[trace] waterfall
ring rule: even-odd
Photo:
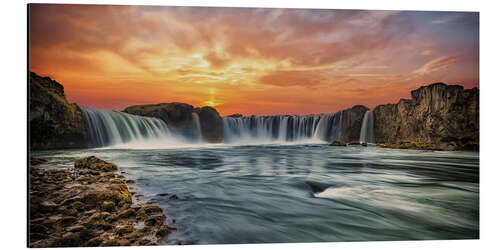
[[[187,146],[204,142],[198,113],[192,112],[193,123],[179,128],[171,127],[161,119],[139,116],[117,111],[105,110],[84,107],[83,112],[89,128],[92,147],[119,147],[142,148],[155,148]],[[223,122],[224,143],[233,144],[290,143],[322,143],[342,139],[342,121],[343,111],[332,114],[310,115],[287,115],[265,116],[233,117],[224,117]]]
[[[194,132],[193,139],[196,141],[202,141],[202,135],[200,122],[199,117],[197,113],[193,112],[192,115],[194,122]]]
[[[329,142],[333,140],[340,140],[341,136],[342,112],[338,112],[334,114],[310,115],[297,116],[293,115],[261,116],[237,117],[226,117],[223,119],[224,131],[224,139],[226,143],[266,143],[305,142]]]
[[[201,135],[198,117],[194,117],[196,122],[196,131],[193,132],[195,138],[191,138],[181,134],[171,131],[168,127],[166,123],[159,119],[155,118],[133,115],[122,112],[107,110],[101,110],[92,108],[84,107],[83,112],[90,131],[91,146],[96,147],[104,147],[121,145],[125,144],[130,145],[144,145],[156,143],[165,146],[188,142],[201,140]]]
[[[363,143],[363,142],[368,143],[375,143],[374,134],[374,123],[373,112],[369,110],[364,115],[360,134],[360,138],[359,141]]]

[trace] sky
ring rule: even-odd
[[[119,110],[132,105],[168,102],[185,102],[197,107],[214,106],[222,116],[237,113],[248,115],[301,114],[331,113],[360,104],[372,108],[380,104],[395,103],[401,98],[410,98],[410,90],[436,82],[462,85],[466,88],[479,87],[479,12],[384,11],[353,10],[191,7],[30,4],[29,9],[29,70],[53,78],[64,86],[67,99],[82,106]]]

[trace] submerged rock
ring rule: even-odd
[[[30,160],[30,165],[33,166],[46,163],[49,162],[45,159],[38,158],[34,157],[31,157]]]
[[[346,146],[348,145],[344,142],[338,141],[334,141],[329,145],[332,146]]]

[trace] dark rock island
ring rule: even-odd
[[[221,117],[215,108],[209,107],[195,108],[191,105],[183,103],[172,102],[174,103],[164,103],[156,104],[131,106],[124,109],[123,112],[135,115],[158,118],[162,120],[172,129],[181,134],[188,135],[193,132],[196,125],[195,117],[193,115],[194,112],[198,117],[201,129],[201,134],[204,140],[211,143],[219,143],[223,142],[223,122]]]

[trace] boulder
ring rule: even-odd
[[[29,77],[29,131],[30,149],[37,149],[74,148],[83,148],[88,146],[89,136],[89,131],[82,111],[78,105],[73,103],[71,105],[66,99],[63,86],[57,82],[48,77],[42,77],[31,71]]]
[[[88,169],[98,171],[108,172],[117,170],[117,166],[113,163],[102,160],[94,156],[91,156],[87,157],[75,160],[74,165],[75,168],[80,169]]]

